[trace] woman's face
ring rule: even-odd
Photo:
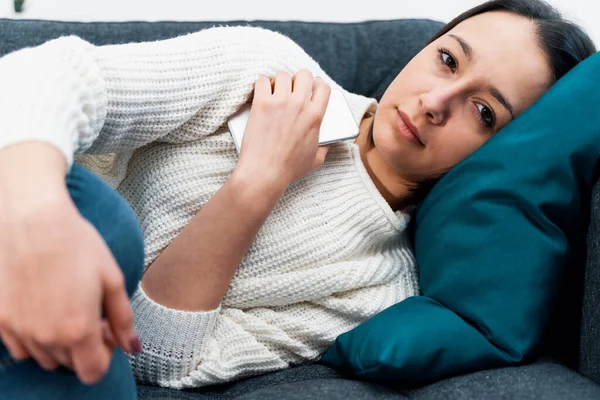
[[[376,148],[386,163],[406,179],[416,182],[439,176],[462,160],[525,110],[552,85],[552,73],[545,54],[540,48],[533,23],[518,15],[506,12],[488,12],[468,19],[429,45],[413,58],[386,90],[377,108],[373,129],[373,139]]]

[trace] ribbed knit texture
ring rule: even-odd
[[[236,166],[237,154],[225,121],[250,98],[255,80],[261,75],[273,76],[278,69],[293,73],[306,67],[340,90],[311,57],[287,37],[265,29],[245,27],[219,27],[164,41],[96,47],[74,36],[57,39],[36,48],[15,52],[0,60],[0,148],[24,140],[41,140],[56,144],[70,161],[74,152],[87,152],[76,159],[119,190],[136,212],[144,230],[147,266],[152,263],[228,178]],[[378,312],[419,292],[415,264],[405,230],[410,215],[392,210],[375,187],[361,161],[358,147],[351,141],[331,145],[323,168],[290,185],[267,219],[238,268],[220,308],[212,311],[194,312],[169,309],[151,300],[139,286],[132,300],[136,329],[143,343],[143,353],[129,356],[137,380],[175,388],[202,386],[285,368],[292,364],[318,359],[338,335],[351,329]],[[343,91],[358,122],[376,107],[375,100]]]

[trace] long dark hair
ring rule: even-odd
[[[447,33],[463,21],[480,14],[493,11],[504,11],[511,12],[529,19],[535,24],[539,44],[541,49],[545,52],[553,73],[553,83],[562,77],[579,63],[596,52],[596,48],[593,42],[583,29],[574,23],[563,18],[559,11],[543,0],[490,0],[463,13],[441,28],[431,39],[427,44],[428,45]],[[422,200],[441,177],[437,176],[420,182],[415,190],[417,202]]]

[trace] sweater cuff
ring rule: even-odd
[[[209,311],[186,311],[168,308],[156,302],[147,296],[139,282],[138,287],[131,300],[134,317],[135,330],[142,343],[142,352],[137,354],[128,354],[133,372],[137,380],[144,382],[151,382],[167,387],[182,387],[181,380],[195,370],[205,343],[213,328],[221,309],[220,304],[217,309]]]

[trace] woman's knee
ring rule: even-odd
[[[67,186],[72,199],[82,216],[92,224],[102,236],[124,274],[127,290],[130,298],[134,292],[141,278],[144,262],[144,252],[143,237],[140,225],[134,212],[125,200],[114,190],[107,185],[99,178],[79,165],[74,164],[67,177]]]

